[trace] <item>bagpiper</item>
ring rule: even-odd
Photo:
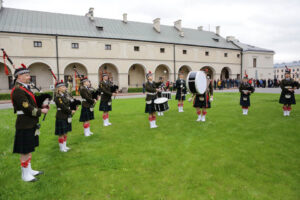
[[[160,98],[162,97],[162,92],[166,90],[166,86],[165,86],[163,77],[159,77],[159,80],[161,83],[158,88],[161,90],[157,92],[157,97]],[[162,116],[165,114],[162,112],[157,112],[158,116]]]
[[[116,96],[116,93],[112,92],[111,90],[112,84],[108,79],[108,74],[104,73],[103,74],[103,80],[100,84],[101,92],[101,100],[99,108],[99,111],[103,111],[103,126],[108,126],[112,125],[109,121],[109,111],[112,111],[112,96]]]
[[[175,85],[176,87],[177,92],[176,93],[176,100],[178,100],[178,111],[180,112],[184,112],[183,107],[184,104],[183,103],[185,100],[185,96],[187,92],[186,83],[187,82],[183,79],[184,77],[183,73],[180,72],[179,75],[179,79],[177,80]]]
[[[66,152],[70,150],[70,148],[66,146],[67,142],[67,134],[72,131],[72,114],[73,116],[76,110],[71,110],[71,102],[68,97],[66,92],[67,88],[65,83],[62,81],[56,83],[55,92],[55,96],[54,101],[56,105],[57,109],[56,115],[55,130],[55,135],[57,135],[58,136],[59,148],[61,152]]]
[[[208,86],[206,90],[203,94],[196,94],[194,98],[193,105],[196,109],[197,115],[198,117],[196,121],[200,121],[205,122],[206,120],[207,109],[211,108],[211,103],[213,100],[213,88],[212,81],[209,76],[208,74],[207,77],[207,84]],[[202,110],[202,115],[201,112],[201,108]],[[206,73],[208,72],[206,71],[205,71]]]
[[[49,111],[49,107],[39,108],[38,105],[36,96],[32,92],[29,84],[31,79],[29,70],[23,63],[22,65],[23,67],[15,70],[14,75],[15,79],[15,83],[14,87],[11,92],[11,98],[14,109],[14,111],[17,115],[15,127],[16,128],[13,152],[20,154],[21,167],[22,175],[22,180],[26,182],[30,182],[38,180],[34,177],[44,172],[41,171],[32,170],[31,165],[32,152],[34,152],[35,148],[39,146],[39,129],[40,127],[39,122],[39,118],[43,112],[45,114]]]
[[[279,103],[282,104],[283,104],[283,115],[286,116],[290,116],[291,108],[292,110],[291,106],[292,104],[296,104],[295,96],[294,94],[294,90],[299,88],[299,83],[295,81],[292,79],[290,74],[291,72],[291,71],[286,65],[285,74],[285,79],[282,80],[280,84],[280,86],[282,90],[280,97]]]
[[[146,95],[146,102],[145,113],[149,113],[149,118],[150,128],[155,128],[159,127],[156,124],[156,112],[154,104],[154,101],[157,97],[157,92],[161,90],[158,88],[161,83],[162,82],[155,83],[153,80],[153,76],[150,70],[149,73],[146,74],[147,81],[145,85]]]
[[[90,120],[94,120],[94,107],[97,100],[92,98],[92,95],[91,90],[88,89],[90,84],[90,82],[87,77],[83,77],[82,79],[81,77],[80,87],[79,91],[82,98],[82,105],[80,117],[79,121],[82,122],[83,122],[84,131],[84,135],[87,137],[92,135],[93,134],[90,130]]]
[[[245,72],[245,77],[244,75],[243,80],[239,88],[239,92],[241,93],[240,98],[240,104],[242,107],[243,115],[248,115],[248,110],[250,106],[250,96],[255,90],[255,88],[249,84],[248,76]]]

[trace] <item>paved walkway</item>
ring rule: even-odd
[[[121,93],[115,98],[118,99],[122,99],[139,98],[145,98],[145,94],[141,93]],[[257,93],[269,93],[278,94],[282,91],[281,90],[280,88],[256,88],[255,91]],[[0,110],[3,109],[13,108],[10,100],[3,100],[1,101],[0,102]],[[217,93],[230,92],[238,92],[238,89],[225,89],[223,90],[215,90],[213,91]],[[300,94],[300,90],[296,90],[295,94]],[[175,95],[174,91],[171,95]],[[76,97],[77,99],[81,99],[80,97]]]

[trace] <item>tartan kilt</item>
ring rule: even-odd
[[[145,114],[146,113],[152,113],[156,112],[154,104],[154,100],[156,99],[151,100],[151,102],[149,105],[146,100]]]
[[[15,135],[14,145],[13,149],[13,153],[26,154],[30,153],[35,151],[35,147],[38,147],[39,145],[39,136],[35,136],[35,134],[36,128],[33,128],[29,129],[17,129]]]
[[[111,102],[102,101],[100,102],[99,111],[109,112],[107,111],[112,111],[112,102],[110,101]],[[110,102],[110,106],[109,104]]]
[[[62,119],[56,119],[55,128],[55,135],[61,135],[68,134],[66,133],[72,131],[72,126],[70,122],[69,124],[67,118],[66,120]]]
[[[240,105],[243,107],[250,107],[250,96],[248,95],[242,95],[241,93],[240,101]],[[246,99],[248,100],[244,100],[244,98]]]
[[[90,108],[87,108],[82,106],[81,108],[81,112],[79,121],[81,122],[85,122],[91,120],[95,119],[94,118],[94,111],[91,111]]]
[[[292,104],[296,104],[296,102],[294,93],[289,94],[292,96],[290,98],[286,98],[285,95],[287,95],[282,92],[280,96],[279,103],[282,104],[286,104],[290,105]]]
[[[181,91],[179,91],[177,90],[175,99],[178,100],[182,100],[183,102],[186,98],[185,95],[181,97]]]
[[[206,92],[204,96],[202,96],[196,95],[194,99],[194,103],[193,107],[198,108],[211,108],[211,104],[209,100],[209,95],[206,95]],[[201,102],[200,97],[204,97],[204,100],[202,101]]]

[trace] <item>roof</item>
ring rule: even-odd
[[[0,11],[0,32],[24,33],[31,34],[39,34],[64,36],[87,37],[98,38],[119,39],[141,41],[189,45],[203,46],[210,47],[230,49],[240,50],[240,48],[223,38],[210,31],[200,31],[195,29],[183,28],[184,37],[181,37],[179,31],[172,26],[161,25],[160,29],[161,29],[160,33],[156,32],[153,27],[154,24],[129,21],[125,23],[121,20],[102,18],[95,18],[92,22],[88,17],[84,16],[36,11],[8,8],[2,8]],[[104,30],[100,30],[97,27],[102,26]]]
[[[300,59],[299,61],[287,62],[288,63],[282,62],[284,63],[278,63],[274,64],[274,66],[272,67],[277,68],[285,68],[285,66],[290,67],[288,68],[293,67],[300,67]]]
[[[251,45],[246,44],[241,42],[237,40],[233,40],[232,42],[236,45],[243,49],[244,52],[249,51],[264,52],[276,53],[272,50],[266,49],[258,47]]]

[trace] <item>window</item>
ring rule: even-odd
[[[277,73],[279,73],[279,70],[277,70]]]
[[[134,51],[139,51],[140,50],[139,46],[134,46]]]
[[[283,75],[281,75],[281,78],[283,78]]]
[[[106,44],[105,46],[105,50],[111,50],[111,44]]]
[[[283,70],[280,71],[283,72]]]
[[[293,69],[293,73],[295,70],[296,69]]]
[[[209,56],[209,51],[206,51],[205,54],[207,56]]]
[[[42,42],[40,41],[34,41],[34,47],[42,47]]]
[[[103,26],[96,26],[97,30],[102,31],[103,31]]]
[[[299,71],[299,68],[296,70]]]
[[[240,54],[237,54],[237,58],[240,58]]]
[[[79,43],[72,43],[72,45],[71,45],[73,49],[78,49],[79,47]]]
[[[215,42],[219,42],[219,39],[217,38],[212,38]]]
[[[183,50],[183,54],[187,54],[187,50]]]
[[[228,57],[228,53],[224,53],[224,57]]]
[[[256,68],[257,64],[257,59],[255,58],[253,58],[253,68]]]
[[[165,53],[165,48],[160,48],[160,53]]]

